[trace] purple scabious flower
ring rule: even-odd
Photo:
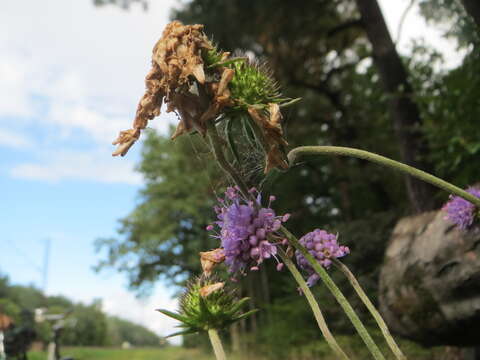
[[[337,235],[331,234],[323,230],[315,229],[315,230],[304,235],[299,241],[320,264],[326,268],[327,268],[332,264],[331,258],[339,258],[351,253],[348,247],[339,245],[337,239]],[[301,269],[302,269],[308,274],[307,284],[310,288],[319,280],[319,276],[301,252],[297,249],[296,256],[297,263]]]
[[[470,202],[458,196],[454,196],[450,195],[449,201],[441,209],[446,212],[445,219],[450,221],[457,225],[460,229],[465,230],[469,228],[473,223],[475,219],[476,213],[476,206]],[[480,198],[480,189],[478,188],[471,187],[465,190],[475,196]]]
[[[261,195],[253,188],[250,193],[257,193],[256,201],[250,201],[242,197],[237,188],[230,187],[226,190],[224,199],[219,199],[219,205],[214,208],[218,219],[214,224],[218,226],[219,232],[217,236],[220,240],[225,254],[225,261],[231,273],[243,272],[247,269],[255,271],[264,260],[272,257],[276,257],[277,251],[276,244],[269,242],[267,236],[277,231],[280,227],[282,222],[288,221],[289,215],[280,216],[276,216],[274,210],[270,208],[271,202],[276,199],[271,195],[268,207],[262,207],[261,202]],[[213,230],[213,226],[209,226],[207,230]]]

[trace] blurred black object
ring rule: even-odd
[[[37,334],[33,326],[33,315],[30,311],[24,310],[21,314],[21,320],[18,325],[12,323],[5,332],[5,340],[4,338],[5,351],[8,359],[23,360],[27,360],[27,353],[31,345],[36,338]]]

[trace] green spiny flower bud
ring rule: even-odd
[[[161,37],[154,47],[152,55],[152,68],[145,78],[146,90],[139,103],[132,128],[121,132],[113,144],[118,146],[113,155],[125,155],[129,149],[138,139],[142,130],[146,128],[148,122],[160,114],[161,104],[167,104],[167,112],[176,111],[180,121],[172,138],[191,132],[197,132],[205,136],[208,122],[231,119],[233,124],[226,129],[231,130],[234,123],[243,122],[243,129],[247,125],[253,129],[254,139],[264,150],[266,157],[265,173],[274,168],[287,168],[288,164],[283,148],[287,143],[283,136],[280,108],[292,104],[298,100],[282,97],[277,84],[265,64],[250,61],[247,57],[230,57],[230,53],[218,50],[203,32],[203,25],[184,25],[177,20],[167,25]]]
[[[177,320],[182,324],[178,326],[184,329],[168,336],[182,335],[191,334],[212,329],[220,329],[225,327],[256,312],[258,310],[253,310],[242,314],[241,308],[248,302],[249,298],[245,298],[237,300],[235,290],[227,288],[224,283],[214,278],[199,277],[190,282],[185,292],[180,299],[179,310],[177,314],[163,309],[157,309],[162,313]]]

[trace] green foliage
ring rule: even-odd
[[[468,47],[473,43],[479,43],[479,32],[472,18],[468,16],[462,3],[461,0],[421,0],[419,3],[422,15],[428,20],[432,22],[444,25],[443,28],[446,29],[445,36],[452,38],[457,40],[459,47]]]
[[[94,302],[90,305],[77,304],[72,312],[69,316],[75,323],[70,326],[66,326],[62,334],[62,343],[72,345],[89,346],[96,345],[101,346],[107,344],[107,316],[101,311],[101,302]]]
[[[107,341],[107,345],[112,346],[116,346],[120,345],[125,341],[136,346],[154,346],[159,345],[159,336],[144,327],[114,316],[109,316],[107,319],[107,326],[108,332]]]
[[[417,82],[418,89],[417,98],[423,109],[427,137],[431,145],[432,151],[429,155],[436,167],[437,174],[463,187],[476,183],[480,177],[480,172],[474,164],[480,159],[480,140],[477,135],[480,115],[480,104],[478,100],[480,93],[480,81],[477,75],[480,70],[480,51],[474,49],[465,59],[461,66],[447,73],[432,74],[429,66],[433,61],[436,55],[431,53],[421,61],[414,64],[415,76],[428,76],[430,81]],[[428,49],[423,51],[428,53]]]
[[[198,253],[215,247],[215,242],[204,229],[211,221],[214,198],[214,189],[225,184],[225,180],[210,160],[210,155],[200,137],[181,137],[173,142],[169,138],[157,136],[151,131],[144,142],[143,157],[139,170],[146,180],[146,185],[140,194],[140,205],[127,217],[121,220],[120,232],[124,237],[120,239],[102,239],[97,241],[98,250],[107,249],[106,259],[99,264],[99,269],[108,266],[112,266],[128,275],[131,287],[147,291],[150,284],[157,281],[160,274],[167,282],[177,284],[182,283],[198,271],[199,267]]]
[[[61,343],[69,345],[105,345],[118,346],[126,341],[135,346],[158,345],[160,340],[158,336],[144,327],[116,317],[111,317],[103,312],[101,302],[97,300],[88,305],[73,302],[64,296],[45,296],[37,289],[31,286],[10,285],[7,277],[0,276],[0,312],[12,317],[15,322],[15,329],[32,329],[36,335],[36,340],[46,343],[50,342],[53,336],[52,323],[47,321],[35,323],[33,314],[36,308],[47,308],[47,314],[62,314],[69,313],[66,323],[61,335]]]
[[[0,298],[0,313],[9,317],[15,322],[18,322],[20,319],[21,309],[16,303],[9,299],[4,298]]]
[[[187,349],[178,347],[152,348],[127,349],[127,350],[111,348],[75,347],[69,347],[65,349],[64,353],[78,360],[189,360],[193,359],[198,360],[214,360],[215,358],[213,354],[196,349]],[[280,355],[275,359],[284,359],[290,357],[290,359],[297,359],[302,357],[308,359],[336,360],[329,350],[328,345],[323,341],[312,341],[307,345],[283,352],[279,351]],[[423,348],[408,341],[401,341],[400,345],[409,359],[420,360],[429,360],[445,354],[445,348],[440,347],[431,349]],[[352,360],[363,360],[369,358],[369,354],[365,353],[360,339],[353,336],[340,336],[338,339],[341,346],[346,349]],[[258,353],[251,353],[249,354],[235,354],[229,355],[229,359],[234,360],[265,360],[268,358],[263,355]],[[29,360],[47,360],[46,353],[38,352],[30,352],[28,355]],[[283,345],[282,340],[288,341],[288,338],[279,338],[279,343]],[[294,335],[296,331],[290,331],[290,335]]]
[[[192,359],[199,360],[213,360],[212,356],[203,353],[197,350],[191,349],[186,350],[178,347],[154,348],[124,349],[112,348],[78,347],[72,347],[68,348],[65,348],[64,353],[78,360],[188,360]],[[47,360],[47,357],[45,353],[37,352],[33,352],[29,353],[29,360]]]

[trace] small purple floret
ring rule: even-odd
[[[451,195],[448,202],[443,206],[442,210],[446,212],[445,220],[446,219],[450,221],[457,225],[460,229],[465,230],[469,228],[473,223],[475,219],[476,213],[476,206],[470,202],[458,196],[453,196]],[[480,189],[478,188],[471,187],[465,190],[475,196],[480,198]]]
[[[323,230],[315,229],[315,230],[304,235],[299,241],[320,264],[326,268],[330,266],[332,262],[331,258],[339,258],[351,253],[348,247],[339,245],[337,239],[337,235],[331,234]],[[314,285],[319,279],[318,275],[310,264],[300,251],[296,250],[296,256],[297,264],[308,274],[307,285],[310,287]]]
[[[215,223],[219,229],[219,233],[218,237],[225,252],[225,261],[231,273],[240,272],[245,272],[246,268],[254,271],[258,270],[258,266],[266,259],[276,256],[277,252],[276,244],[269,242],[267,238],[268,235],[276,232],[280,227],[282,222],[286,221],[288,217],[275,215],[274,209],[261,207],[261,195],[257,193],[256,202],[250,201],[243,198],[237,188],[229,187],[225,193],[225,197],[219,200],[219,205],[214,208],[217,214],[217,220]],[[274,201],[274,197],[269,197],[270,203]],[[254,189],[251,189],[250,193],[258,192]]]

